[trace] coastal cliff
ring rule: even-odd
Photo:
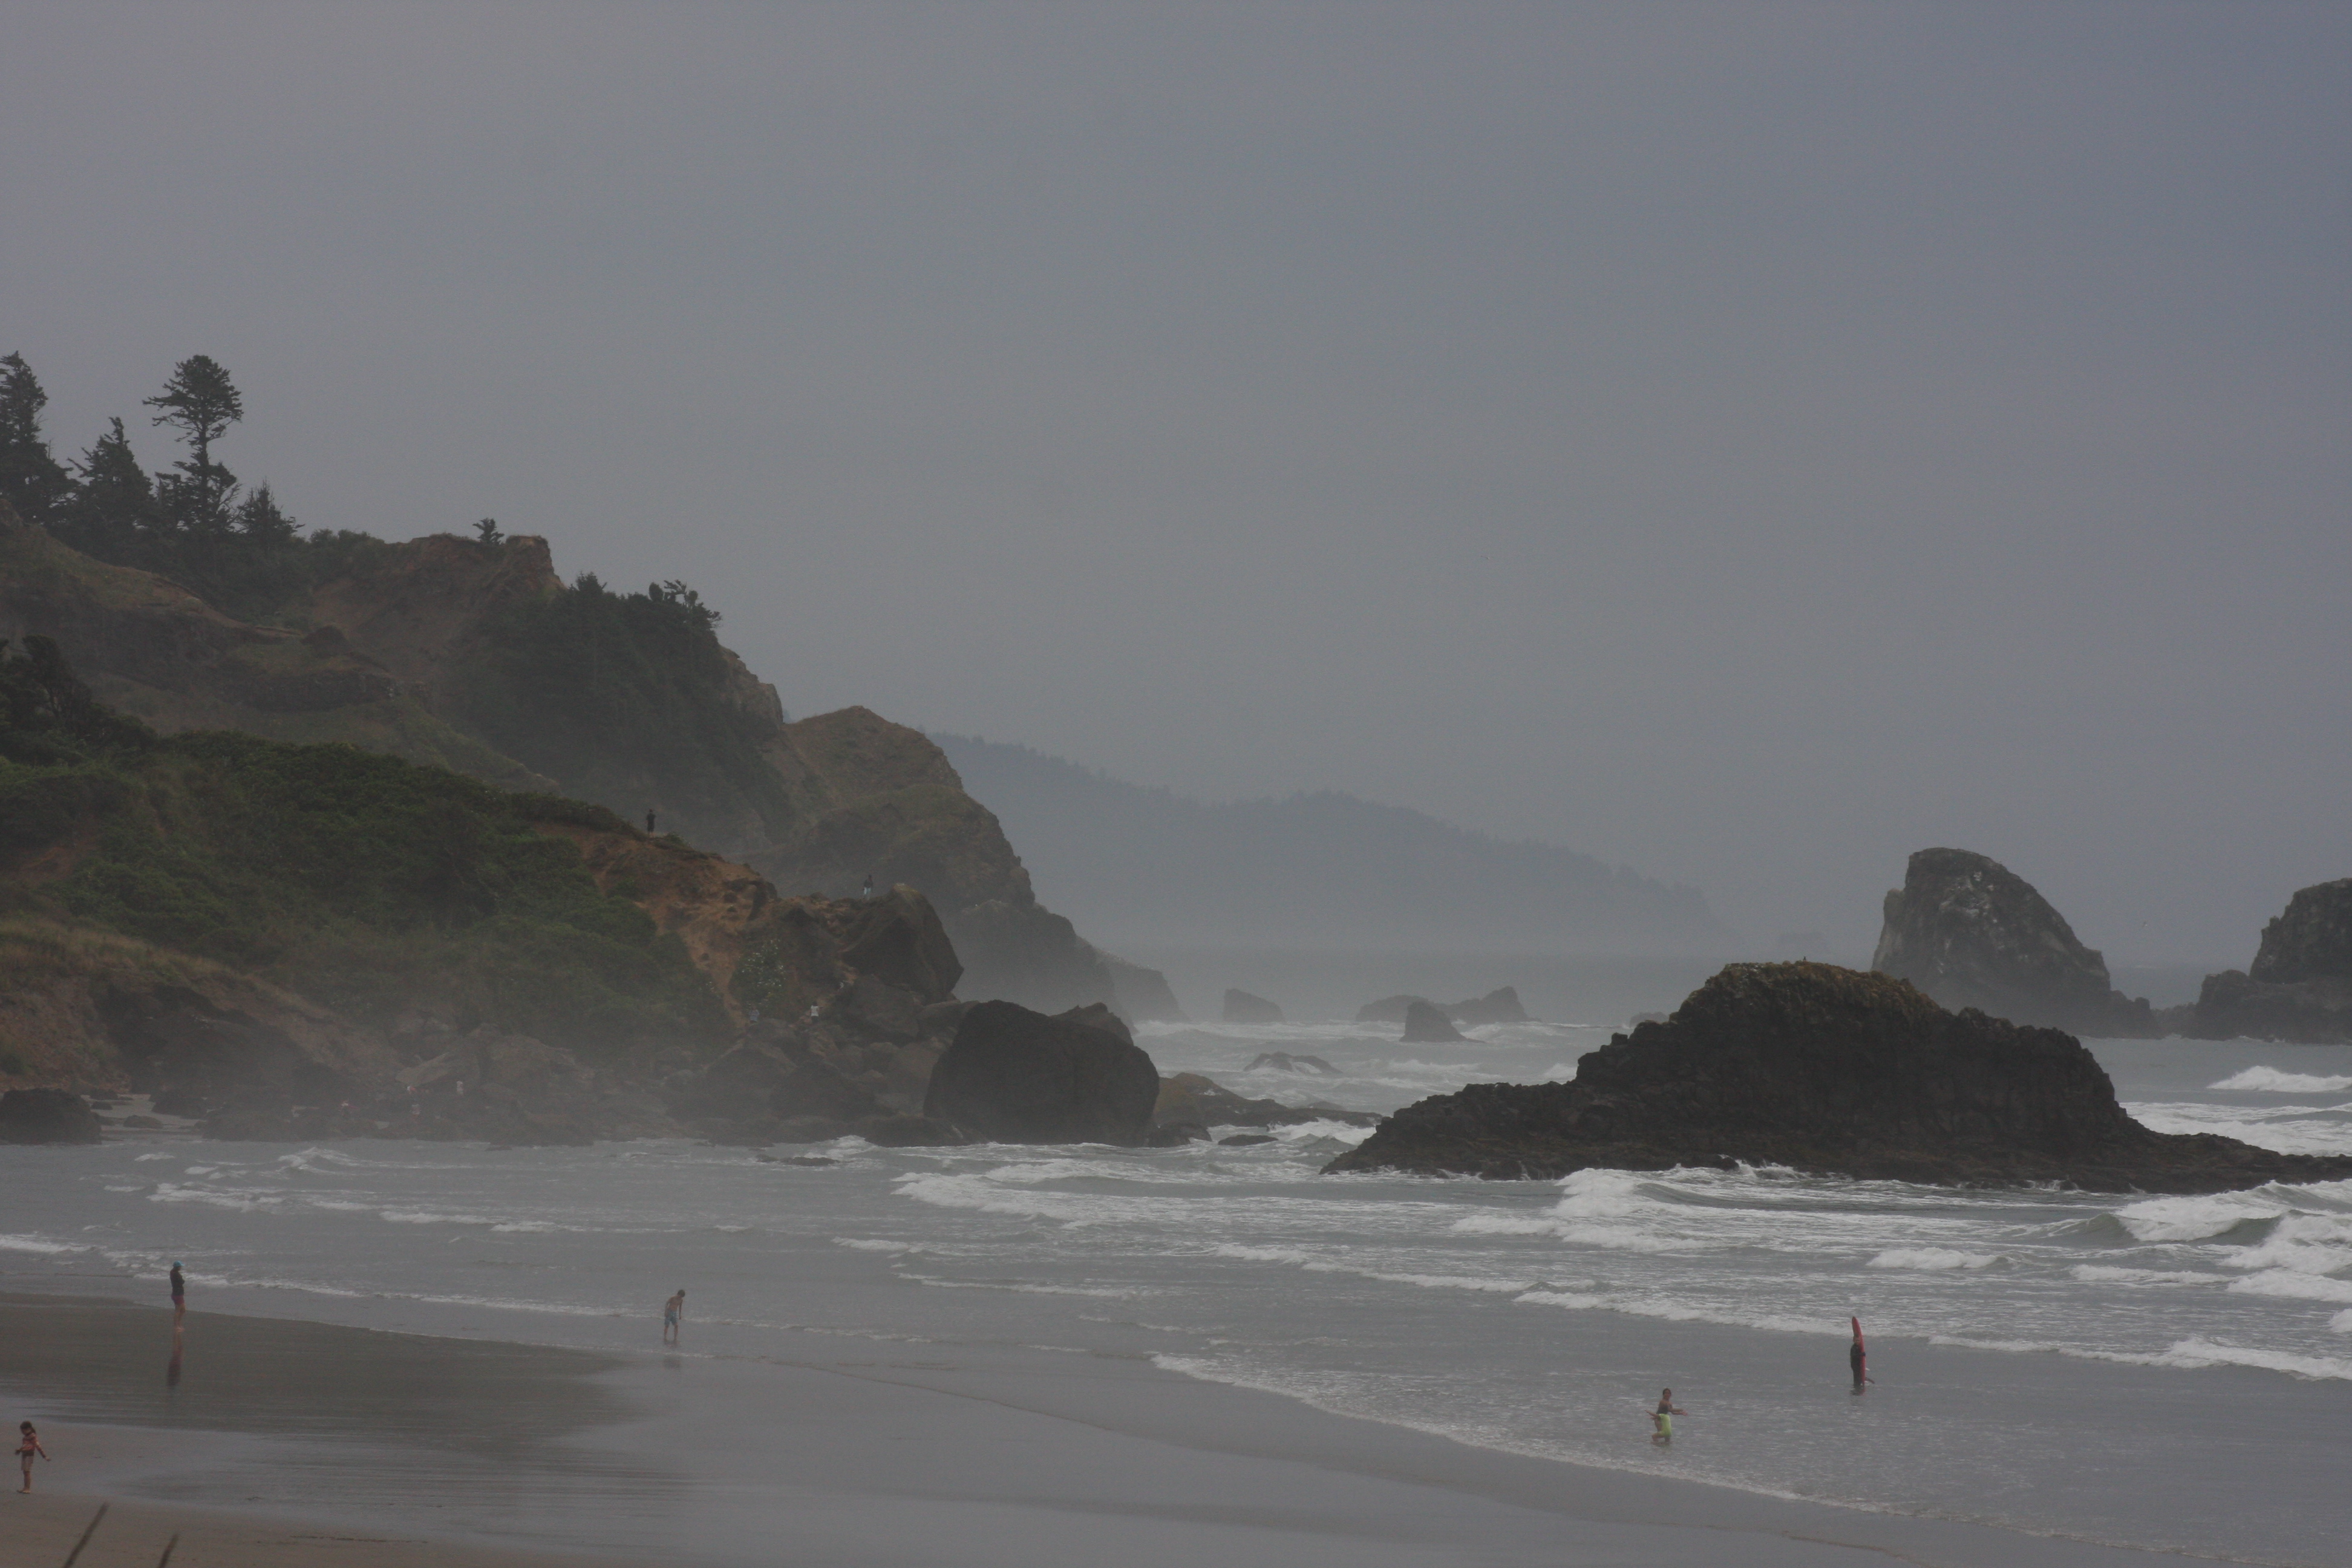
[[[1815,963],[1727,965],[1663,1022],[1645,1022],[1581,1059],[1572,1082],[1475,1086],[1410,1105],[1326,1169],[1333,1173],[1388,1170],[1545,1180],[1590,1167],[1656,1171],[1684,1165],[1780,1164],[1807,1172],[1945,1184],[2062,1183],[2094,1190],[2189,1193],[2352,1177],[2352,1157],[2287,1156],[2214,1135],[2160,1135],[2126,1115],[2103,1068],[2077,1039],[2053,1029],[2023,1026],[1970,1009],[1950,1014],[1907,982]]]
[[[776,690],[715,637],[718,616],[680,584],[616,594],[590,575],[564,584],[543,538],[435,534],[398,543],[344,534],[303,563],[261,624],[236,619],[156,573],[88,557],[0,507],[0,637],[54,639],[103,701],[168,734],[228,729],[298,743],[338,742],[470,775],[505,789],[563,795],[599,804],[633,822],[651,809],[661,830],[752,867],[787,892],[849,896],[867,884],[916,886],[936,904],[969,959],[971,989],[1051,1010],[1097,1002],[1164,1011],[1165,981],[1102,954],[1036,898],[1027,871],[998,823],[929,738],[857,706],[791,722]],[[1135,1002],[1122,996],[1114,966],[1129,968]]]

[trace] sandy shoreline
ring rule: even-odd
[[[5,1530],[0,1563],[58,1563],[101,1498],[117,1504],[82,1564],[152,1563],[170,1532],[184,1533],[173,1563],[510,1568],[600,1562],[909,1565],[1257,1563],[1357,1568],[1438,1564],[1814,1565],[1887,1559],[1966,1568],[2071,1568],[2180,1558],[1964,1523],[1860,1511],[1497,1453],[1389,1425],[1328,1415],[1293,1399],[1187,1378],[1137,1360],[992,1344],[914,1346],[808,1334],[793,1359],[685,1353],[631,1357],[221,1314],[190,1314],[182,1381],[166,1382],[169,1310],[101,1299],[17,1296],[0,1300],[0,1387],[11,1422],[29,1413],[57,1457]]]

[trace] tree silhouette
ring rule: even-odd
[[[73,487],[66,468],[55,459],[40,432],[40,414],[48,398],[21,354],[13,353],[0,358],[0,498],[28,521],[46,521]]]
[[[243,417],[242,398],[224,367],[209,357],[199,354],[179,362],[162,394],[143,400],[146,405],[162,410],[152,419],[155,426],[173,426],[191,448],[192,458],[176,466],[185,479],[170,483],[173,510],[196,526],[218,529],[226,523],[226,503],[237,482],[234,475],[210,458],[211,443]]]

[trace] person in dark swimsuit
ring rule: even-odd
[[[171,1268],[169,1276],[170,1290],[175,1313],[185,1312],[185,1282],[182,1264],[175,1259]]]
[[[1853,1336],[1849,1352],[1849,1363],[1853,1379],[1852,1393],[1861,1395],[1865,1390],[1865,1385],[1873,1381],[1866,1373],[1866,1349],[1857,1316],[1850,1320]]]

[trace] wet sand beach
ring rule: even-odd
[[[1963,1523],[1864,1512],[1501,1454],[1385,1424],[1333,1416],[1296,1400],[1181,1377],[1139,1360],[993,1344],[904,1346],[812,1335],[793,1359],[687,1353],[606,1354],[224,1314],[188,1315],[178,1384],[167,1379],[173,1314],[106,1298],[0,1298],[0,1387],[9,1420],[33,1417],[55,1457],[1,1535],[0,1563],[57,1563],[100,1499],[119,1505],[82,1564],[152,1562],[170,1531],[184,1532],[174,1563],[479,1564],[486,1568],[595,1561],[696,1564],[1189,1564],[1205,1561],[1381,1568],[1442,1564],[1807,1565],[1901,1560],[1965,1568],[2071,1568],[2178,1559]]]

